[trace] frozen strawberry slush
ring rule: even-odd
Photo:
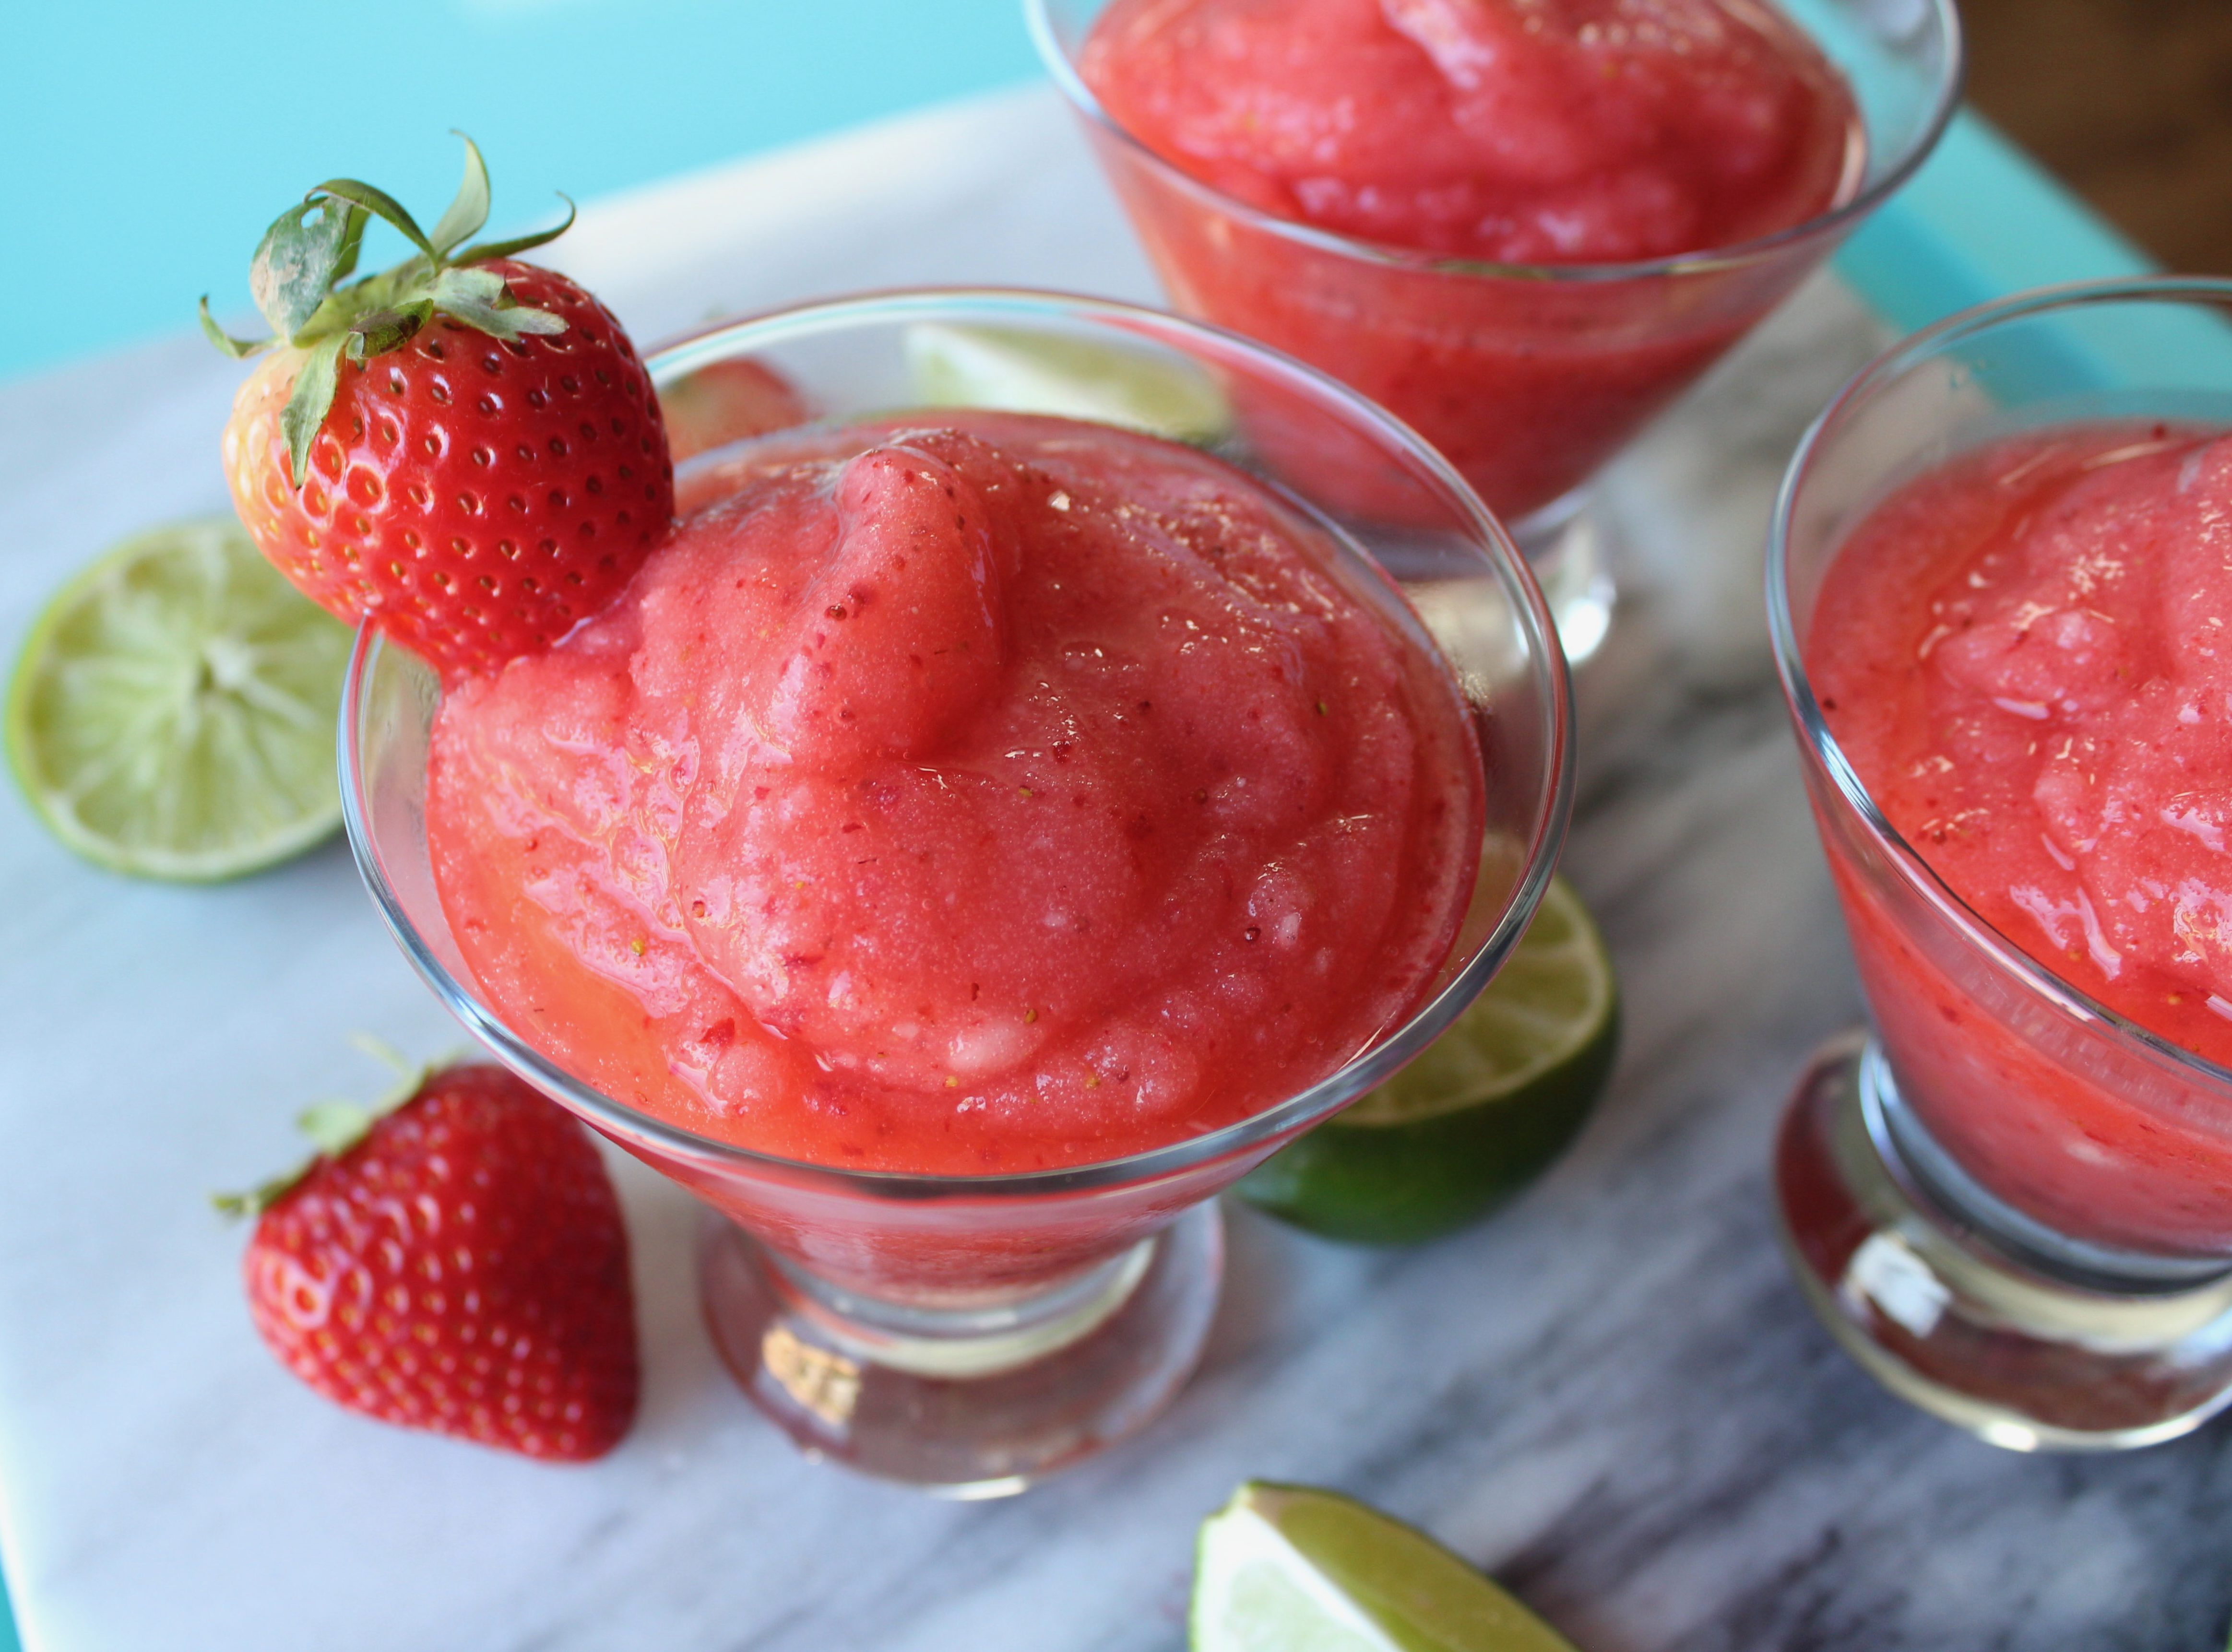
[[[1449,457],[1500,513],[1522,516],[1579,483],[1793,285],[1826,249],[1706,272],[1552,282],[1439,260],[1554,267],[1633,262],[1736,245],[1803,224],[1852,196],[1864,162],[1863,130],[1846,83],[1806,36],[1769,5],[1749,0],[1113,0],[1080,53],[1079,72],[1117,128],[1214,194],[1184,189],[1100,133],[1094,135],[1143,238],[1179,307],[1285,348],[1341,378],[1411,423]],[[1346,251],[1269,231],[1219,201],[1386,249]]]
[[[1768,6],[1713,0],[1114,0],[1098,21],[1080,63],[1084,77],[1117,124],[1193,177],[1262,211],[1366,240],[1466,259],[1534,264],[1634,262],[1742,242],[1802,223],[1832,201],[1845,175],[1853,113],[1839,78],[1807,37]]]
[[[2189,1052],[2232,1066],[2232,438],[2168,427],[2104,424],[2024,436],[1983,448],[1909,484],[1874,511],[1839,554],[1820,593],[1807,667],[1832,731],[1885,815],[1950,888],[1995,930],[2076,989]],[[1946,1146],[2005,1197],[2067,1232],[2126,1244],[2211,1250],[2232,1242],[2232,1115],[2202,1105],[2138,1105],[2017,1040],[1930,964],[1840,866],[1863,975],[1903,1084]]]
[[[694,1130],[785,1157],[850,1167],[954,1174],[1015,1171],[1118,1157],[1239,1121],[1328,1074],[1421,1002],[1452,940],[1476,869],[1483,781],[1476,738],[1449,674],[1395,593],[1238,470],[1158,439],[1038,417],[954,412],[764,439],[684,487],[685,522],[614,606],[551,651],[452,691],[439,709],[430,762],[427,831],[441,899],[468,965],[495,1009],[529,1040],[609,1095]]]

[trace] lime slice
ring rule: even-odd
[[[4,713],[9,761],[34,809],[68,847],[111,870],[168,880],[209,881],[237,876],[294,855],[329,834],[341,820],[335,759],[338,706],[351,632],[291,588],[231,519],[207,519],[158,528],[123,543],[67,582],[35,623],[15,669]]]
[[[1361,1242],[1411,1243],[1437,1237],[1483,1216],[1541,1174],[1576,1135],[1610,1074],[1618,1044],[1617,988],[1609,957],[1586,908],[1563,879],[1554,879],[1527,934],[1482,996],[1397,1077],[1273,1156],[1238,1184],[1243,1196],[1275,1215],[1330,1237]]]
[[[1422,1533],[1351,1499],[1314,1488],[1249,1482],[1201,1527],[1191,1615],[1191,1652],[1574,1652],[1572,1644],[1470,1565]]]
[[[795,385],[774,366],[747,356],[713,362],[660,387],[657,393],[668,437],[671,457],[676,463],[733,443],[802,424],[813,416],[810,406]]]
[[[1232,412],[1219,388],[1202,369],[1174,356],[1041,333],[920,322],[906,331],[905,353],[918,395],[929,404],[1041,413],[1112,424],[1197,444],[1213,444],[1231,430]]]

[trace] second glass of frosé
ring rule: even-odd
[[[1401,1065],[1475,996],[1522,931],[1551,868],[1567,807],[1566,688],[1546,609],[1516,553],[1439,458],[1348,391],[1242,341],[1144,310],[1024,295],[944,294],[857,300],[723,328],[652,359],[662,382],[746,359],[794,388],[805,424],[701,454],[677,476],[682,524],[618,601],[553,650],[438,696],[400,654],[360,648],[348,709],[354,839],[391,925],[443,996],[508,1063],[715,1208],[701,1279],[714,1339],[747,1391],[804,1446],[875,1474],[974,1496],[1014,1490],[1140,1426],[1173,1393],[1198,1353],[1216,1296],[1217,1189]],[[1405,531],[1388,542],[1223,425],[1192,440],[999,406],[937,405],[911,375],[909,344],[926,327],[1094,351],[1193,384],[1197,407],[1254,398],[1379,450],[1385,484],[1407,489]]]
[[[1947,0],[1898,11],[1847,0],[1800,0],[1789,9],[1745,0],[1028,0],[1041,51],[1070,96],[1174,303],[1320,365],[1406,419],[1451,458],[1534,559],[1576,659],[1601,640],[1610,590],[1577,490],[1632,435],[1793,289],[1924,157],[1950,111],[1958,74],[1957,23]],[[1333,450],[1310,455],[1318,468],[1340,471],[1359,507],[1376,509],[1368,462]],[[1266,420],[1266,442],[1296,442]]]
[[[2092,1448],[2141,1445],[2187,1431],[2232,1400],[2232,283],[2164,279],[2025,295],[1950,320],[1879,360],[1832,405],[1799,452],[1777,513],[1768,604],[1811,797],[1873,1020],[1870,1037],[1823,1052],[1786,1115],[1776,1163],[1782,1220],[1801,1280],[1839,1339],[1898,1392],[2003,1446]]]

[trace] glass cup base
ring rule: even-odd
[[[1775,1183],[1781,1236],[1788,1259],[1814,1310],[1847,1352],[1895,1395],[1998,1446],[2015,1450],[2099,1451],[2143,1447],[2187,1434],[2232,1402],[2232,1274],[2212,1264],[2164,1263],[2052,1239],[1976,1188],[1951,1188],[1917,1173],[1917,1161],[1937,1151],[1899,1098],[1887,1064],[1868,1034],[1856,1031],[1823,1046],[1803,1074],[1783,1118],[1775,1154]]]
[[[1512,536],[1537,578],[1571,667],[1579,669],[1598,652],[1611,628],[1617,596],[1606,526],[1591,507],[1586,490],[1579,488],[1509,526]]]
[[[1197,1364],[1214,1317],[1223,1266],[1223,1221],[1214,1200],[1189,1209],[1163,1232],[1052,1289],[977,1305],[925,1307],[866,1298],[821,1279],[755,1241],[727,1219],[710,1218],[699,1248],[701,1302],[717,1351],[746,1395],[810,1456],[950,1498],[975,1500],[1013,1494],[1139,1430],[1171,1401]]]

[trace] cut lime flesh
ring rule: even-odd
[[[917,392],[926,403],[1047,414],[1125,427],[1195,444],[1213,444],[1230,431],[1232,413],[1222,392],[1203,370],[1174,356],[1029,331],[922,323],[908,328],[905,348]]]
[[[1249,1481],[1201,1528],[1190,1622],[1191,1652],[1573,1652],[1571,1643],[1466,1562],[1418,1531],[1351,1499],[1314,1488]]]
[[[166,880],[207,881],[239,876],[298,853],[334,832],[341,814],[335,763],[337,711],[351,632],[291,588],[230,519],[205,519],[155,529],[121,544],[66,583],[35,623],[16,667],[5,709],[5,742],[10,765],[33,808],[68,848],[111,870]]]
[[[1612,1019],[1614,1007],[1614,978],[1602,940],[1580,897],[1562,878],[1553,878],[1523,939],[1480,997],[1448,1031],[1392,1080],[1372,1092],[1336,1118],[1335,1124],[1349,1129],[1406,1124],[1510,1097],[1579,1056]]]
[[[1275,1156],[1239,1183],[1242,1196],[1273,1215],[1329,1237],[1366,1243],[1413,1243],[1441,1235],[1484,1215],[1539,1176],[1577,1135],[1611,1073],[1618,1045],[1618,994],[1609,957],[1583,904],[1561,878],[1551,884],[1527,935],[1479,1000],[1397,1077]]]

